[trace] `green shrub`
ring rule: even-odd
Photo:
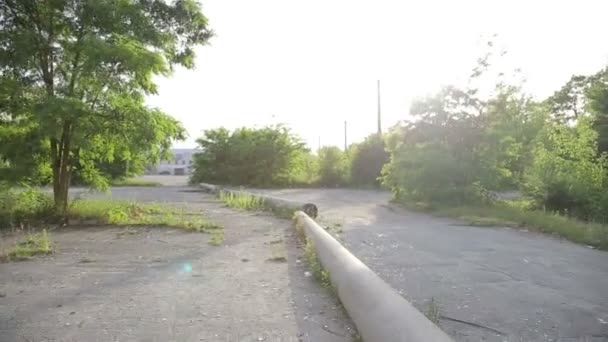
[[[318,155],[319,172],[318,181],[319,185],[332,187],[343,186],[347,184],[349,179],[348,174],[348,162],[346,154],[337,147],[333,146],[321,148]]]
[[[385,143],[381,135],[373,134],[366,138],[363,142],[354,145],[351,150],[350,165],[350,183],[356,185],[367,185],[380,186],[379,178],[383,167],[390,159],[390,155],[385,148]]]
[[[547,124],[539,135],[533,154],[533,160],[526,173],[525,191],[536,201],[538,207],[587,220],[605,222],[608,217],[608,197],[606,193],[608,182],[605,159],[597,156],[597,133],[593,130],[591,122],[582,118],[574,127],[570,127],[551,122]]]
[[[11,189],[5,188],[0,190],[0,228],[25,228],[41,222],[47,222],[54,221],[56,217],[52,198],[48,195],[34,189],[29,188],[21,189]]]
[[[194,169],[190,182],[195,183],[206,182],[210,183],[267,187],[287,185],[293,182],[302,165],[304,156],[308,153],[304,143],[287,128],[280,125],[256,129],[252,128],[241,128],[231,132],[223,128],[205,131],[204,137],[197,139],[202,151],[194,155]]]

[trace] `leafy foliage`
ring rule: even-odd
[[[349,171],[348,166],[349,166],[346,154],[340,149],[334,146],[320,148],[318,155],[318,170],[319,174],[318,183],[323,186],[327,186],[334,187],[346,185],[349,180]]]
[[[36,224],[54,219],[54,211],[52,199],[47,195],[36,190],[27,188],[25,189],[0,189],[0,229],[7,228],[28,228]]]
[[[258,186],[273,186],[290,184],[299,170],[302,166],[304,155],[308,152],[303,142],[286,127],[280,125],[256,129],[252,128],[241,128],[231,132],[223,128],[205,131],[204,136],[197,141],[202,151],[194,155],[194,170],[190,181],[196,183],[205,182],[223,184]]]
[[[18,170],[35,170],[23,175],[27,178],[41,177],[50,167],[53,181],[54,200],[57,208],[65,212],[70,177],[77,168],[83,181],[99,187],[107,186],[107,174],[100,171],[99,163],[142,158],[154,162],[168,149],[173,139],[183,138],[184,130],[178,122],[158,109],[148,108],[144,103],[144,95],[156,92],[153,76],[169,74],[175,64],[191,69],[194,59],[194,46],[205,44],[212,34],[197,2],[193,0],[176,0],[171,3],[161,0],[132,1],[128,0],[55,0],[51,1],[19,0],[0,1],[0,138],[0,168],[22,178]]]
[[[554,123],[548,123],[539,134],[533,153],[534,157],[530,166],[527,170],[525,188],[529,194],[547,209],[589,220],[590,219],[605,221],[608,216],[608,197],[604,195],[607,183],[606,165],[605,159],[598,156],[597,149],[597,133],[593,130],[591,122],[587,119],[580,119],[574,128]]]

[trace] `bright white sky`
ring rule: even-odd
[[[195,147],[194,140],[202,134],[202,130],[223,126],[229,128],[277,123],[286,123],[315,150],[319,136],[323,145],[343,145],[343,122],[348,121],[349,143],[357,141],[376,130],[376,79],[381,80],[383,129],[406,117],[413,98],[435,92],[440,86],[465,80],[482,51],[482,38],[497,34],[496,43],[508,51],[503,63],[522,69],[527,80],[525,89],[538,97],[548,96],[574,74],[590,74],[608,64],[606,14],[608,10],[608,0],[305,0],[202,0],[203,10],[216,34],[210,45],[200,49],[195,70],[177,70],[170,79],[159,79],[159,94],[147,100],[150,105],[157,106],[182,121],[191,136],[186,142],[177,143],[175,147]]]

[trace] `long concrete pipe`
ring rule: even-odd
[[[392,288],[345,248],[313,220],[302,212],[296,212],[296,223],[304,227],[307,238],[311,239],[314,244],[320,262],[329,273],[331,282],[335,288],[340,299],[365,342],[450,342],[453,340],[428,319]]]

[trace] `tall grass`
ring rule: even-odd
[[[44,222],[52,221],[56,219],[53,202],[50,196],[32,188],[24,189],[0,189],[0,229],[5,228],[26,228]]]
[[[306,238],[304,250],[304,257],[307,262],[313,276],[323,287],[328,287],[328,288],[332,286],[329,273],[322,265],[317,255],[314,243],[310,238]]]
[[[263,198],[261,198],[252,194],[244,192],[230,192],[220,191],[219,195],[219,199],[226,204],[230,208],[246,210],[263,210],[265,207]]]

